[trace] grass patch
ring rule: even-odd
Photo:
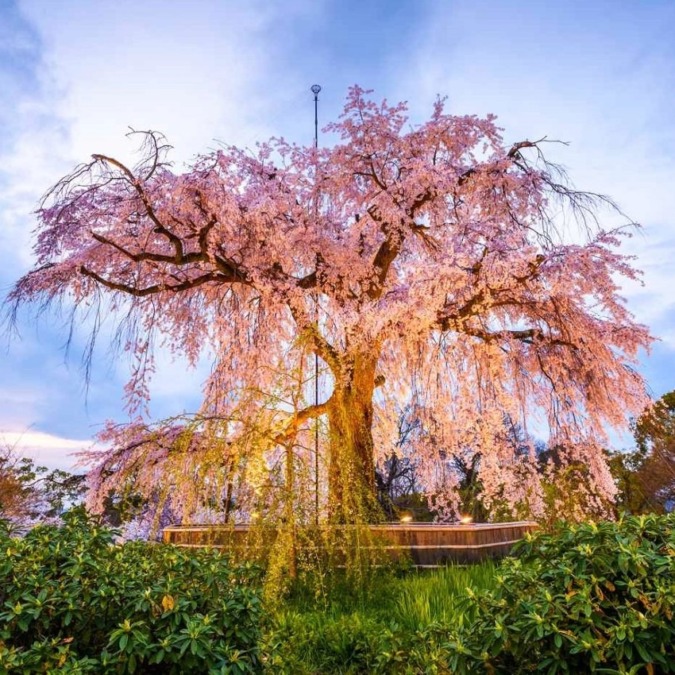
[[[402,575],[380,571],[374,575],[366,589],[353,589],[345,580],[337,580],[328,592],[315,598],[304,588],[297,589],[279,609],[267,619],[264,651],[267,655],[267,665],[271,672],[286,673],[329,673],[396,672],[399,667],[412,666],[416,660],[427,669],[437,660],[437,667],[444,668],[447,649],[441,649],[441,643],[476,617],[465,601],[468,587],[475,592],[494,588],[496,564],[489,561],[474,566],[452,566],[431,571],[410,571]]]
[[[466,596],[466,589],[483,590],[492,588],[495,584],[495,574],[496,566],[494,562],[490,561],[471,566],[450,566],[436,571],[418,572],[401,580],[395,588],[396,594],[393,610],[396,622],[406,630],[415,631],[435,623],[446,625],[456,625],[466,618],[466,610],[458,606],[458,601]]]

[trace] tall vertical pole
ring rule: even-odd
[[[321,90],[321,86],[316,84],[311,86],[311,90],[314,95],[314,113],[315,111],[314,120],[314,147],[318,149],[318,95]]]
[[[315,451],[315,519],[317,526],[319,522],[319,422],[318,417],[315,420],[315,437],[314,439]],[[314,148],[318,151],[318,95],[321,90],[321,86],[317,84],[311,86],[311,90],[314,95]],[[318,406],[319,398],[319,368],[318,355],[315,351],[314,362],[314,404]],[[318,332],[319,316],[319,299],[318,290],[315,294],[315,320]],[[317,226],[318,208],[318,200],[315,194],[314,207],[314,212],[315,226]],[[318,157],[315,156],[315,182],[317,179],[318,161]]]

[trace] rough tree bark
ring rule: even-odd
[[[345,375],[342,382],[337,383],[330,400],[328,411],[329,433],[329,503],[331,512],[339,518],[350,519],[350,515],[370,518],[377,517],[374,449],[372,429],[374,412],[373,397],[376,386],[376,371],[378,355],[371,352],[351,355],[345,359]]]

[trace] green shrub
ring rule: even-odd
[[[0,672],[165,673],[237,673],[256,672],[260,666],[258,653],[260,606],[258,570],[248,566],[232,567],[223,555],[211,550],[188,551],[167,546],[136,542],[114,546],[114,532],[98,525],[82,513],[68,516],[63,527],[36,527],[24,539],[14,539],[0,533]]]
[[[666,517],[650,516],[628,517],[617,522],[589,523],[574,526],[562,525],[552,534],[539,533],[523,541],[515,551],[516,557],[505,560],[497,575],[497,590],[470,595],[465,603],[478,606],[478,618],[462,635],[461,643],[452,647],[460,650],[459,671],[513,673],[537,671],[552,673],[636,673],[675,672],[675,515]]]

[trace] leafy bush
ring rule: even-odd
[[[598,671],[606,673],[675,672],[675,515],[666,517],[650,516],[626,517],[618,522],[588,523],[574,526],[562,525],[552,534],[539,533],[526,539],[515,550],[516,557],[505,560],[497,575],[497,590],[469,595],[465,603],[479,607],[476,622],[461,634],[459,668],[471,672],[519,672],[577,673]]]
[[[491,564],[404,576],[372,573],[368,594],[350,593],[336,582],[334,593],[311,601],[301,591],[266,616],[264,636],[258,630],[261,617],[259,573],[254,567],[232,567],[224,557],[210,550],[192,551],[138,543],[113,546],[113,533],[80,516],[70,516],[64,528],[38,527],[22,540],[0,533],[0,672],[137,673],[221,673],[266,671],[273,673],[525,673],[675,673],[675,516],[632,516],[615,523],[560,525],[554,533],[536,533],[517,547],[516,554],[497,567]]]
[[[258,652],[260,614],[259,571],[249,566],[232,567],[220,553],[208,550],[191,551],[137,542],[114,546],[114,531],[101,527],[81,513],[68,515],[62,528],[38,526],[22,539],[14,539],[0,532],[0,672],[143,673],[255,673],[260,667]]]

